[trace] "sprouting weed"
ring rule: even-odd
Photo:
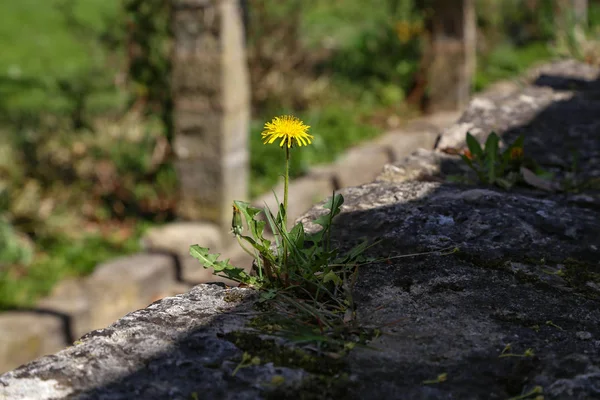
[[[444,382],[447,380],[448,374],[446,373],[441,373],[443,374],[439,374],[435,379],[427,380],[425,380],[421,383],[426,384],[436,384]]]
[[[564,329],[558,325],[554,323],[552,322],[554,321],[549,320],[545,322],[546,325],[556,328],[562,331]]]
[[[262,136],[263,144],[268,145],[274,143],[279,145],[285,154],[284,185],[283,203],[279,203],[276,210],[256,208],[244,201],[233,201],[231,230],[243,250],[254,258],[253,269],[256,274],[251,274],[244,269],[233,265],[227,260],[219,260],[219,254],[211,254],[209,249],[196,245],[190,246],[190,254],[206,268],[213,269],[215,275],[226,278],[247,286],[260,290],[259,303],[272,308],[277,314],[286,316],[288,323],[307,329],[316,341],[322,341],[324,336],[331,341],[331,336],[337,335],[340,348],[346,347],[351,334],[344,336],[343,332],[347,332],[356,327],[356,316],[352,294],[360,266],[376,262],[389,261],[395,258],[415,256],[416,254],[375,259],[366,257],[364,253],[377,243],[366,240],[346,252],[342,252],[331,244],[333,220],[341,211],[344,200],[343,195],[334,193],[323,206],[327,212],[312,222],[322,228],[316,232],[306,232],[302,222],[289,228],[287,223],[289,168],[291,154],[312,143],[314,137],[308,133],[309,126],[293,116],[283,116],[266,123]],[[419,254],[450,254],[455,251],[454,247]],[[265,231],[267,223],[274,237],[267,239]],[[250,361],[243,359],[236,371]],[[283,327],[284,322],[276,324]]]
[[[509,342],[504,348],[499,356],[499,358],[513,357],[521,357],[525,358],[532,357],[535,355],[534,350],[530,348],[526,349],[524,353],[519,354],[511,352],[512,348],[510,343]]]
[[[505,149],[501,151],[500,144],[500,138],[495,132],[491,132],[483,146],[469,133],[466,134],[466,143],[468,148],[460,155],[462,159],[476,174],[479,182],[489,185],[496,185],[505,189],[509,189],[518,183],[522,183],[533,184],[531,179],[525,179],[523,167],[531,174],[535,175],[538,180],[547,175],[547,172],[543,170],[532,160],[527,158],[524,151],[524,136],[520,136],[509,146]]]
[[[244,352],[242,356],[242,360],[241,361],[237,366],[232,373],[232,376],[235,376],[240,369],[252,366],[256,366],[261,364],[261,359],[246,352]]]
[[[508,400],[522,400],[526,399],[537,400],[544,400],[543,391],[543,387],[538,385],[539,386],[534,386],[534,388],[528,392],[525,393],[521,395],[509,398]]]

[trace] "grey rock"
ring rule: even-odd
[[[600,218],[597,212],[562,201],[542,199],[483,188],[470,188],[438,183],[416,182],[400,183],[378,182],[344,190],[346,200],[333,239],[344,249],[366,237],[381,240],[371,255],[385,258],[427,252],[431,254],[386,260],[362,267],[355,295],[358,316],[363,325],[382,328],[383,335],[370,343],[370,348],[355,348],[339,371],[348,374],[347,386],[352,389],[343,398],[451,399],[504,399],[524,393],[540,384],[547,399],[596,398],[600,351],[595,340],[581,340],[583,331],[596,338],[600,335],[600,300],[584,283],[599,269],[600,252],[592,248],[600,236]],[[90,333],[77,345],[1,376],[0,395],[10,399],[42,398],[95,399],[161,398],[188,399],[196,393],[203,398],[268,398],[275,395],[272,383],[275,376],[283,376],[288,399],[313,394],[305,383],[315,375],[300,368],[270,362],[243,369],[232,376],[243,352],[227,334],[247,328],[248,319],[254,315],[254,293],[247,289],[227,289],[214,285],[199,285],[186,294],[166,299],[128,315],[108,328]],[[534,357],[498,357],[508,343],[515,355],[532,348]],[[314,229],[310,221],[326,211],[321,204],[302,218],[308,229]],[[447,372],[448,381],[434,385],[421,383]],[[459,253],[440,252],[436,250],[458,246]],[[576,239],[565,233],[575,226]]]
[[[377,261],[361,267],[354,295],[358,320],[363,326],[381,329],[382,334],[370,342],[368,347],[356,347],[347,357],[332,364],[329,356],[304,349],[313,363],[301,366],[289,355],[300,347],[252,330],[250,320],[259,315],[255,293],[247,289],[228,289],[214,285],[200,285],[184,295],[167,298],[122,318],[108,328],[90,333],[74,346],[0,376],[0,398],[17,399],[286,399],[506,399],[540,390],[545,399],[600,399],[600,210],[597,193],[588,187],[576,193],[547,193],[532,189],[518,189],[508,192],[493,188],[444,183],[444,172],[459,168],[454,155],[424,150],[388,167],[377,182],[342,190],[346,202],[336,221],[331,243],[346,251],[365,238],[379,242],[368,251]],[[544,75],[520,92],[510,89],[472,105],[459,122],[480,130],[477,137],[482,140],[494,124],[507,139],[519,131],[527,135],[526,145],[545,167],[560,169],[571,161],[565,141],[572,144],[582,153],[581,174],[587,178],[599,170],[596,160],[600,139],[592,134],[600,108],[594,69],[569,61],[539,69]],[[309,231],[319,228],[310,222],[327,211],[322,202],[299,219]],[[253,355],[263,349],[260,364],[235,371],[245,351]],[[431,383],[445,373],[445,381]]]

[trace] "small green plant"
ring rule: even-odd
[[[500,137],[492,131],[483,146],[469,133],[466,134],[467,149],[461,155],[462,160],[475,172],[479,182],[488,185],[496,185],[507,190],[518,184],[527,185],[544,191],[553,192],[563,190],[561,184],[553,179],[553,175],[539,166],[534,160],[525,156],[524,149],[524,136],[520,136],[510,145],[503,150],[500,147]]]
[[[233,201],[232,231],[242,248],[254,258],[253,273],[233,265],[227,260],[219,260],[219,254],[211,254],[209,249],[195,244],[190,247],[190,254],[206,268],[212,268],[215,274],[261,291],[258,303],[262,311],[261,316],[249,322],[252,326],[270,334],[284,335],[295,341],[316,343],[332,357],[342,357],[358,344],[363,344],[380,333],[377,329],[371,330],[363,329],[357,324],[352,292],[360,266],[375,262],[432,253],[401,255],[378,259],[366,257],[363,253],[378,242],[365,240],[345,252],[331,245],[333,219],[340,213],[344,200],[342,194],[334,194],[323,206],[328,212],[312,221],[322,229],[308,232],[300,221],[289,230],[287,220],[290,155],[292,150],[312,143],[313,136],[306,133],[309,127],[295,117],[283,115],[266,124],[262,134],[263,144],[270,144],[277,141],[285,153],[284,197],[275,214],[267,207],[259,209],[243,201]],[[267,222],[274,237],[268,239],[265,234]],[[455,247],[440,250],[445,251],[456,252]]]
[[[524,394],[513,397],[507,400],[522,400],[527,399],[538,400],[542,400],[544,399],[543,392],[543,387],[541,386],[534,386],[534,388],[528,392],[524,393]]]
[[[439,374],[435,379],[425,380],[421,383],[426,384],[435,384],[442,383],[446,381],[447,381],[448,375],[447,373],[441,373],[443,374]]]
[[[534,350],[530,348],[526,349],[524,353],[513,353],[511,344],[507,344],[499,356],[499,358],[515,357],[520,358],[529,358],[534,356],[535,355]]]
[[[466,136],[466,141],[468,149],[461,156],[464,162],[476,173],[478,178],[481,183],[492,185],[497,185],[506,189],[509,189],[521,180],[520,167],[523,165],[524,157],[523,147],[524,137],[520,136],[507,148],[503,151],[499,148],[500,138],[494,131],[488,137],[483,147],[479,143],[469,132]]]
[[[256,366],[261,364],[261,359],[246,352],[244,352],[242,356],[242,359],[232,373],[232,376],[235,376],[236,374],[240,369],[252,366]]]
[[[290,153],[296,147],[311,144],[313,137],[307,133],[308,127],[295,117],[282,116],[266,124],[262,134],[263,144],[270,144],[277,141],[285,153],[284,198],[275,215],[267,206],[262,210],[242,201],[233,201],[232,231],[243,249],[254,258],[254,275],[241,268],[231,265],[228,260],[218,260],[219,254],[209,254],[209,249],[196,245],[191,246],[190,254],[201,262],[205,268],[212,268],[217,275],[261,290],[261,302],[275,302],[278,309],[302,325],[316,329],[319,334],[332,333],[339,328],[339,323],[350,324],[354,319],[354,310],[351,293],[351,289],[356,279],[359,264],[369,261],[362,254],[373,244],[365,241],[343,254],[331,245],[331,230],[334,217],[339,214],[344,200],[342,195],[334,193],[324,206],[330,211],[313,222],[323,228],[317,232],[311,233],[305,231],[303,224],[299,223],[288,229],[287,218]],[[274,235],[272,240],[265,238],[265,229],[267,222]],[[262,212],[266,220],[258,218]]]

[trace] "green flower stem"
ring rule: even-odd
[[[288,199],[289,173],[290,148],[286,145],[285,147],[286,151],[285,171],[284,180],[284,201],[283,205],[284,211],[284,215],[282,219],[283,229],[287,234],[287,221]],[[283,257],[284,270],[287,280],[287,271],[288,273],[287,265],[288,257],[287,259],[288,251],[288,247],[287,242],[284,238],[283,243],[283,248],[284,252]]]
[[[285,225],[287,225],[287,218],[288,196],[289,174],[290,148],[286,146],[286,162],[285,166],[284,187],[284,209],[286,214],[285,219]]]
[[[256,260],[257,265],[258,269],[259,277],[261,280],[263,277],[263,267],[261,264],[260,258],[256,254],[252,252],[245,246],[241,240],[240,235],[235,235],[238,242],[241,248],[248,254],[253,258]]]

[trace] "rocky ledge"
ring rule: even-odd
[[[180,296],[166,298],[127,316],[105,329],[92,332],[65,350],[43,358],[0,376],[0,399],[328,399],[332,398],[443,399],[600,399],[600,198],[593,184],[558,194],[523,188],[506,191],[491,187],[460,185],[445,182],[446,171],[461,172],[458,157],[437,151],[423,151],[387,168],[376,182],[343,190],[346,201],[337,222],[333,240],[345,249],[365,238],[379,241],[370,254],[387,260],[362,267],[355,291],[357,314],[362,326],[377,328],[382,332],[366,346],[354,348],[346,357],[336,358],[253,331],[251,321],[260,315],[254,291],[206,284]],[[591,68],[573,63],[560,63],[547,67],[543,80],[536,80],[521,93],[477,99],[461,120],[439,142],[459,149],[464,143],[449,137],[468,124],[481,141],[492,124],[499,134],[526,134],[526,144],[543,167],[561,172],[571,163],[568,149],[559,145],[561,136],[580,152],[581,180],[591,183],[596,176],[600,139],[595,125],[600,119],[600,98]],[[307,224],[326,210],[318,205],[301,218]],[[258,357],[255,364],[237,369],[245,353]],[[472,110],[485,104],[481,114]]]

